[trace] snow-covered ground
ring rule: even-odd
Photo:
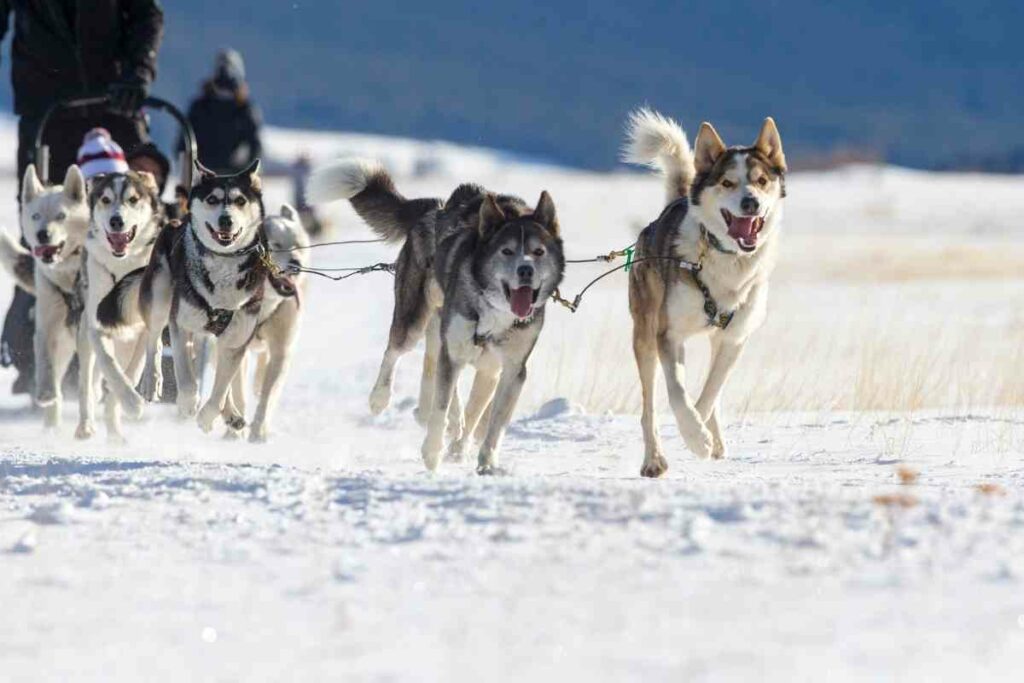
[[[858,168],[790,179],[785,256],[773,294],[772,317],[727,389],[731,458],[700,463],[687,453],[667,414],[661,424],[671,468],[663,481],[639,480],[641,450],[623,278],[609,277],[576,315],[553,309],[503,454],[509,476],[479,480],[466,463],[426,476],[417,457],[421,434],[411,415],[419,355],[400,366],[394,408],[374,420],[364,407],[388,330],[391,279],[379,273],[338,283],[311,281],[299,349],[269,444],[257,447],[204,435],[157,405],[141,424],[128,424],[129,446],[72,441],[73,417],[62,435],[45,435],[23,398],[0,397],[0,678],[7,680],[855,680],[1016,680],[1024,663],[1024,424],[1021,353],[1024,249],[1016,244],[1024,201],[1020,178],[932,175],[895,169]],[[351,151],[385,157],[408,195],[443,195],[463,179],[533,198],[547,188],[558,202],[568,251],[585,257],[622,246],[659,210],[660,183],[643,175],[583,173],[524,163],[493,152],[411,141],[273,130],[267,148],[281,161],[303,150],[318,157]],[[394,258],[395,248],[372,245],[318,251],[322,266],[359,265]],[[368,237],[347,205],[327,211],[340,236]],[[13,229],[14,183],[0,181],[0,217]],[[573,268],[564,289],[573,293],[600,265]],[[288,195],[284,180],[268,183],[272,208]],[[700,381],[700,352],[691,374]]]

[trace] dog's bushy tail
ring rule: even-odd
[[[440,201],[436,199],[407,199],[398,192],[390,175],[379,162],[362,159],[342,159],[316,169],[311,175],[308,189],[311,200],[318,203],[342,199],[348,199],[358,214],[378,235],[389,241],[402,241],[424,215],[440,206]]]
[[[668,202],[687,196],[695,176],[694,157],[685,132],[676,121],[648,108],[639,108],[629,115],[626,127],[626,138],[621,155],[623,161],[656,169],[665,177]]]
[[[0,264],[12,275],[17,285],[26,291],[34,294],[35,283],[34,278],[35,263],[31,253],[23,247],[4,229],[0,229]]]

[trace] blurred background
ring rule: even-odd
[[[497,3],[438,0],[428,3],[388,0],[249,0],[245,2],[165,1],[166,28],[154,93],[185,105],[208,75],[217,49],[230,46],[244,55],[252,95],[270,124],[299,128],[360,131],[481,145],[574,167],[605,170],[615,166],[623,116],[640,102],[673,113],[691,130],[704,118],[712,121],[727,140],[745,137],[766,113],[780,121],[790,159],[797,168],[828,166],[846,160],[881,161],[925,169],[1024,170],[1024,142],[1019,130],[1024,111],[1019,34],[1024,6],[1007,0],[823,3],[812,0],[707,2],[590,0],[586,1]],[[0,107],[10,112],[9,35],[4,51]]]

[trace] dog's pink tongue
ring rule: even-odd
[[[733,216],[732,220],[729,225],[728,233],[731,237],[751,241],[755,238],[754,228],[757,218],[754,216]]]
[[[116,251],[120,252],[125,250],[129,243],[129,233],[108,233],[108,239],[111,245]]]
[[[531,314],[533,305],[533,289],[529,286],[524,286],[511,291],[510,303],[513,313],[520,318],[526,318]]]

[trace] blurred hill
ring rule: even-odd
[[[199,0],[167,0],[167,34],[156,91],[185,103],[207,71],[216,48],[232,45],[246,56],[253,94],[269,122],[288,127],[339,129],[448,140],[511,150],[524,155],[588,168],[607,168],[615,165],[623,118],[631,107],[646,102],[678,117],[690,131],[709,118],[730,143],[750,143],[764,114],[778,119],[790,157],[818,160],[840,151],[918,167],[950,167],[980,160],[1021,159],[1019,128],[1024,109],[1017,27],[1024,21],[1022,5],[1004,1],[911,0],[903,3],[864,0],[854,7],[803,0],[689,3],[646,0],[490,3],[438,0],[433,2],[272,0],[215,3]],[[0,97],[10,107],[6,75]]]

